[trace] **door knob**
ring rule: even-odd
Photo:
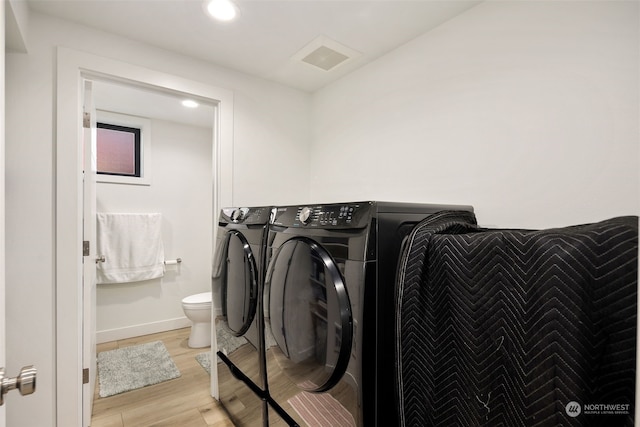
[[[96,258],[95,263],[96,261],[96,264],[100,262],[106,262],[106,259],[104,255],[99,256],[101,257]]]
[[[9,391],[17,388],[22,396],[34,393],[36,386],[36,376],[37,370],[31,365],[22,368],[18,376],[13,378],[5,378],[4,372],[4,368],[0,368],[0,406],[2,406],[4,402],[4,395]]]

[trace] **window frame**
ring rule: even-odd
[[[117,126],[140,129],[140,149],[138,154],[140,165],[140,176],[129,176],[105,173],[100,173],[96,174],[96,182],[101,183],[108,183],[151,186],[151,120],[147,118],[101,110],[96,110],[96,122]]]
[[[125,126],[108,123],[97,122],[97,129],[100,130],[100,129],[124,133],[131,135],[133,138],[133,173],[125,173],[102,171],[98,167],[97,174],[104,175],[109,175],[133,177],[142,177],[141,158],[141,138],[142,130],[138,127]],[[100,150],[98,147],[98,155],[100,154]]]

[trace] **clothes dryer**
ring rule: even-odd
[[[268,265],[264,285],[265,347],[267,382],[270,403],[274,402],[301,426],[323,425],[344,426],[390,427],[398,424],[393,371],[394,362],[393,333],[394,285],[402,242],[419,221],[437,212],[452,210],[474,211],[472,206],[420,204],[366,201],[359,202],[302,206],[286,206],[273,208],[267,246]]]
[[[236,426],[265,426],[266,416],[264,350],[264,334],[263,317],[259,308],[262,304],[262,293],[265,264],[265,246],[271,207],[246,207],[244,208],[224,208],[220,213],[218,224],[217,253],[213,276],[213,290],[214,300],[220,311],[213,316],[216,333],[217,349],[213,351],[213,357],[218,363],[211,363],[212,369],[217,369],[218,379],[219,400]]]

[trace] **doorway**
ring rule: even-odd
[[[97,286],[97,342],[101,343],[189,326],[180,304],[182,298],[189,295],[210,291],[213,225],[212,199],[213,195],[212,133],[213,106],[201,103],[195,108],[184,107],[181,102],[186,98],[180,94],[151,91],[126,84],[104,80],[93,80],[93,95],[98,124],[130,126],[140,130],[143,149],[138,153],[143,167],[141,177],[98,173],[96,189],[97,213],[159,213],[162,218],[162,243],[166,261],[181,259],[182,263],[166,266],[164,276],[160,278],[126,283],[110,283]],[[97,266],[109,267],[109,260]],[[102,164],[98,150],[98,165]]]
[[[161,240],[166,261],[183,262],[166,265],[163,277],[130,282],[97,284],[94,303],[96,324],[92,340],[98,344],[163,332],[191,326],[181,307],[181,298],[211,290],[211,265],[213,242],[213,169],[212,158],[213,106],[199,102],[197,106],[185,107],[182,101],[191,100],[180,93],[159,92],[108,80],[92,79],[92,91],[98,125],[97,178],[95,193],[97,212],[103,214],[159,214],[161,218]],[[138,133],[138,150],[133,143],[111,142],[114,146],[125,149],[111,162],[100,161],[115,153],[101,146],[100,129],[136,129]],[[139,174],[124,173],[116,174],[113,170],[124,165],[130,168],[134,162],[141,165]],[[113,259],[97,262],[98,269],[113,267]],[[98,250],[96,254],[98,259],[105,255]],[[131,156],[135,151],[137,163]]]
[[[81,426],[83,417],[83,377],[82,373],[84,344],[82,338],[83,319],[82,282],[82,223],[83,219],[82,196],[82,152],[79,136],[81,127],[82,97],[81,81],[86,78],[107,80],[161,93],[180,94],[212,106],[212,156],[213,172],[211,178],[213,189],[212,212],[217,213],[222,205],[231,205],[232,157],[233,96],[229,91],[179,77],[64,48],[58,48],[56,179],[56,352],[56,363],[57,425]],[[211,391],[213,396],[217,395],[217,379],[212,374]]]

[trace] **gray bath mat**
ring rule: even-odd
[[[211,374],[211,369],[210,352],[204,352],[206,353],[201,353],[196,356],[196,359],[201,366],[205,369],[208,374]]]
[[[231,334],[227,329],[225,321],[219,319],[216,323],[216,328],[217,338],[216,338],[218,350],[222,352],[227,355],[232,353],[238,348],[248,342],[244,337],[237,337]]]
[[[99,393],[100,397],[106,397],[176,378],[181,375],[163,343],[159,341],[107,351],[101,352],[97,354],[98,375],[100,389]]]

